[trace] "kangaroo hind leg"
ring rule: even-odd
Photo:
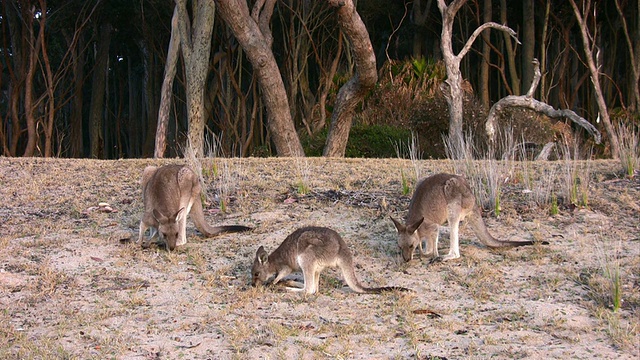
[[[459,203],[455,202],[447,206],[448,217],[448,221],[450,228],[450,246],[449,253],[442,257],[442,261],[447,260],[455,259],[460,257],[459,242],[459,224],[462,217],[461,214],[462,209]]]

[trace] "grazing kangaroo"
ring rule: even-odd
[[[339,234],[332,229],[321,227],[303,227],[290,234],[277,249],[268,255],[263,246],[258,249],[252,267],[252,286],[261,285],[274,275],[276,275],[271,284],[275,284],[294,271],[302,270],[304,278],[304,288],[287,288],[293,291],[303,291],[310,295],[318,291],[320,272],[326,267],[339,267],[348,286],[357,293],[378,293],[395,290],[404,291],[409,290],[401,287],[390,287],[368,288],[362,286],[356,277],[352,255],[346,244]]]
[[[237,225],[212,227],[205,221],[201,201],[201,187],[197,176],[189,167],[181,165],[167,165],[161,167],[151,166],[145,167],[142,178],[142,190],[145,209],[140,225],[138,242],[142,241],[145,231],[151,227],[151,238],[157,232],[164,241],[169,250],[174,250],[176,246],[186,244],[186,219],[190,212],[193,221],[197,229],[208,237],[227,232],[236,232],[250,230],[251,228]]]
[[[398,245],[401,250],[403,259],[408,262],[413,258],[413,254],[418,245],[422,255],[432,255],[435,260],[447,260],[459,258],[459,222],[468,216],[471,227],[482,243],[489,247],[494,248],[533,245],[534,241],[501,241],[494,238],[488,231],[482,218],[480,209],[467,181],[461,176],[441,173],[423,179],[417,186],[410,202],[406,225],[391,217],[398,232]],[[438,243],[439,227],[447,220],[450,227],[450,249],[448,254],[440,258],[438,252]],[[423,251],[423,242],[425,238],[427,245],[426,251]]]

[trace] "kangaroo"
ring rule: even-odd
[[[462,176],[440,173],[423,179],[417,186],[410,202],[406,225],[391,217],[398,232],[398,245],[401,251],[403,259],[407,262],[412,260],[415,249],[419,246],[421,255],[432,255],[434,260],[447,260],[460,258],[459,243],[459,222],[468,216],[471,227],[482,243],[491,248],[511,247],[529,245],[533,245],[534,241],[503,241],[495,239],[488,231],[482,218],[480,209],[476,202],[475,197],[468,183]],[[438,245],[439,227],[447,220],[450,227],[450,249],[447,255],[440,257],[438,253]],[[426,238],[426,251],[423,251],[423,242]]]
[[[205,221],[201,201],[201,187],[197,176],[189,167],[181,165],[167,165],[161,167],[149,166],[144,169],[141,183],[145,210],[140,225],[138,242],[141,242],[147,229],[151,228],[151,239],[157,232],[164,241],[169,250],[174,250],[176,246],[186,244],[186,219],[190,212],[193,221],[197,229],[206,236],[210,237],[225,232],[236,232],[250,230],[251,228],[237,225],[212,227]]]
[[[396,290],[403,291],[409,290],[401,287],[385,287],[371,288],[363,287],[356,277],[352,255],[347,245],[337,232],[331,229],[323,227],[303,227],[290,234],[277,249],[268,255],[263,246],[258,249],[252,267],[252,286],[266,284],[268,279],[275,275],[272,284],[277,283],[292,272],[302,270],[304,279],[304,288],[287,288],[293,291],[303,291],[309,295],[318,292],[320,272],[326,267],[339,267],[348,286],[357,293],[371,293],[378,294],[383,292]]]

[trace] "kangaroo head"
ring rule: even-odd
[[[180,230],[179,222],[184,214],[184,207],[179,210],[174,215],[167,216],[154,209],[152,214],[158,223],[158,231],[160,236],[165,242],[170,251],[175,249]]]
[[[261,285],[267,281],[267,279],[273,275],[269,265],[268,258],[268,254],[262,245],[257,251],[256,256],[253,263],[251,273],[252,271],[252,286]]]
[[[391,218],[397,230],[398,234],[398,246],[401,252],[403,258],[405,262],[412,260],[415,250],[420,243],[420,237],[417,230],[423,222],[425,218],[421,218],[411,224],[405,225],[401,223],[392,217]]]

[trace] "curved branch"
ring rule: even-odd
[[[534,58],[532,62],[534,66],[534,75],[530,88],[525,96],[525,97],[530,98],[532,98],[536,89],[539,84],[541,76],[540,65],[539,61],[535,58]]]
[[[544,114],[552,118],[559,118],[563,117],[569,119],[586,130],[594,139],[597,144],[601,144],[601,134],[593,125],[570,109],[556,109],[545,103],[526,96],[515,96],[511,95],[503,98],[494,104],[490,111],[485,125],[485,129],[491,140],[494,140],[495,134],[495,119],[502,110],[507,107],[516,107],[527,108]]]
[[[478,27],[473,33],[467,41],[462,49],[457,56],[461,60],[471,48],[471,47],[477,38],[485,29],[492,28],[503,31],[509,34],[519,44],[521,44],[517,37],[516,32],[507,26],[503,25],[493,22],[487,22]]]
[[[516,107],[527,108],[544,114],[552,118],[557,118],[564,117],[569,119],[578,125],[582,127],[594,137],[596,144],[601,144],[601,134],[593,125],[570,109],[559,110],[543,102],[537,100],[532,97],[540,81],[541,74],[538,59],[533,59],[534,69],[534,76],[531,87],[525,96],[507,96],[501,99],[492,106],[487,117],[485,129],[491,142],[495,141],[495,125],[497,114],[501,113],[504,108],[509,107]]]

